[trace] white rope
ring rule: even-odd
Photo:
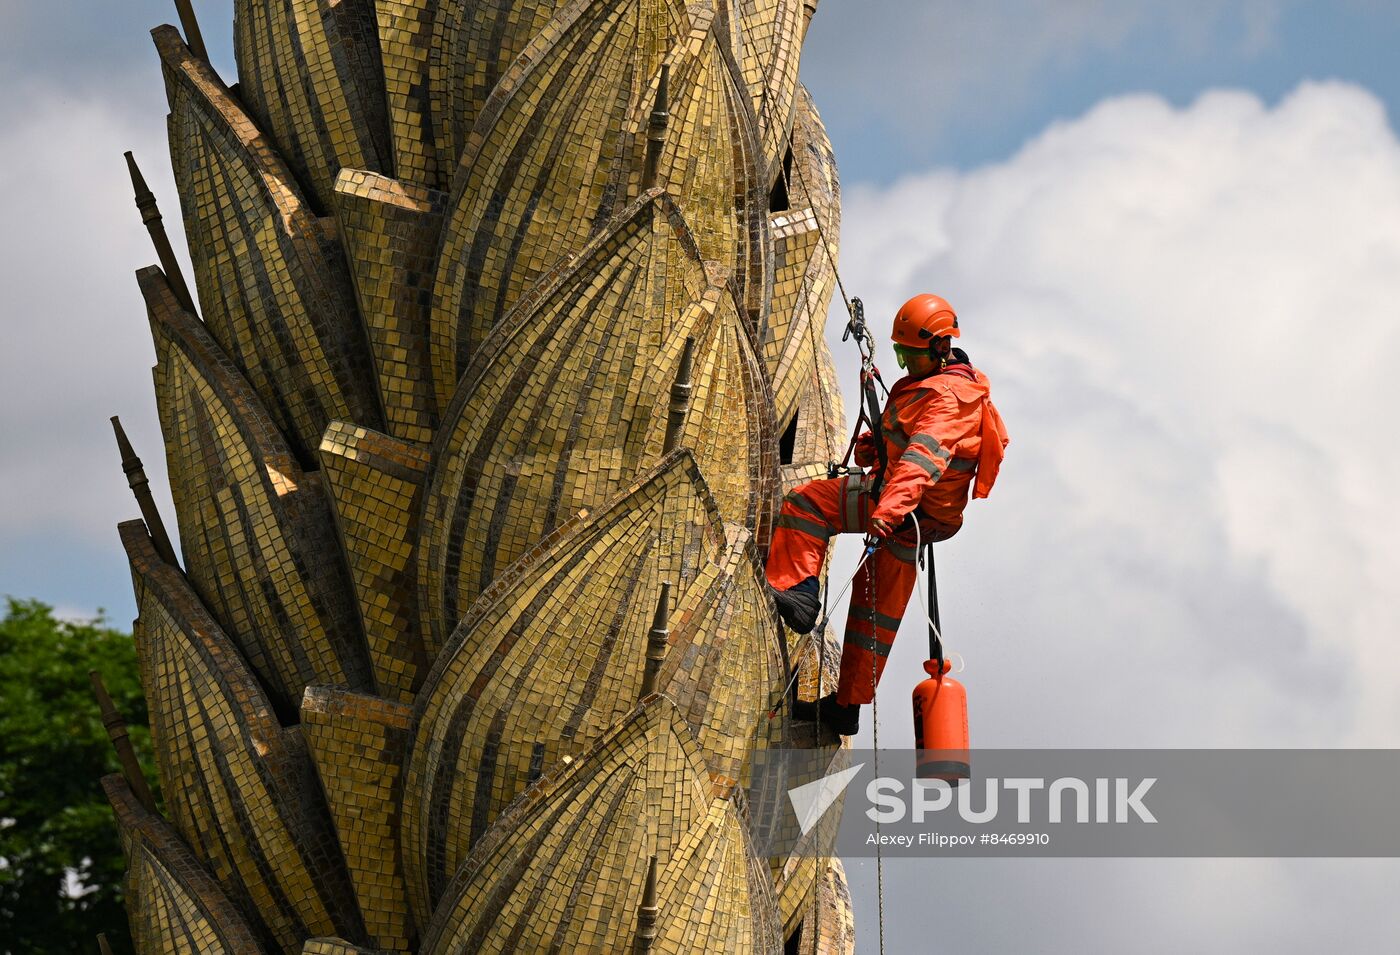
[[[919,587],[916,574],[915,588],[927,626],[932,630],[944,652],[944,658],[947,659],[950,651],[944,640],[940,629],[934,621],[928,608],[926,595],[923,588]],[[915,553],[918,561],[917,566],[923,569],[926,575],[933,571],[923,564],[921,533],[916,512],[914,523],[916,542]],[[961,654],[958,659],[962,659]]]

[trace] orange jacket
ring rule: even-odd
[[[966,363],[951,365],[941,373],[922,378],[902,377],[892,388],[881,418],[889,466],[873,516],[898,525],[916,506],[931,519],[959,527],[969,496],[986,497],[995,481],[1009,440],[1003,421],[990,399],[990,383],[985,375]],[[854,460],[863,467],[875,465],[877,457],[872,432],[865,432],[857,441]]]

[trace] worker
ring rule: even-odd
[[[800,484],[785,496],[770,547],[766,573],[782,621],[799,634],[814,629],[820,608],[819,579],[829,538],[840,533],[866,533],[878,538],[878,546],[856,573],[847,621],[837,690],[815,703],[799,703],[793,715],[798,720],[819,720],[844,736],[858,731],[860,705],[871,701],[917,577],[916,554],[917,543],[944,541],[958,532],[969,497],[986,497],[997,476],[1008,439],[1000,416],[989,398],[989,381],[951,341],[961,336],[956,312],[943,297],[924,293],[905,302],[894,319],[892,334],[897,361],[909,373],[893,386],[880,418],[888,465],[880,475],[874,435],[868,431],[858,437],[853,451],[857,465],[875,470]],[[878,500],[870,497],[877,477],[881,477]]]

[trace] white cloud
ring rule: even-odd
[[[6,202],[7,227],[0,237],[0,285],[5,291],[0,352],[0,462],[0,539],[6,542],[0,592],[13,591],[76,607],[104,605],[124,616],[130,596],[92,585],[95,577],[120,584],[123,561],[114,523],[138,515],[123,476],[108,418],[118,413],[143,460],[172,531],[174,524],[164,480],[165,469],[150,376],[153,354],[145,311],[132,273],[156,259],[134,204],[122,151],[132,148],[158,198],[175,246],[181,246],[180,210],[169,171],[158,88],[150,101],[124,111],[108,97],[77,100],[51,95],[39,96],[19,121],[0,132],[0,177],[10,186]],[[53,549],[86,546],[85,560],[96,552],[110,562],[110,568],[58,560]],[[37,567],[59,567],[58,579],[38,581]]]
[[[962,311],[966,347],[989,374],[1014,441],[993,498],[971,505],[964,535],[942,547],[944,604],[951,639],[968,657],[974,741],[989,745],[1395,745],[1400,731],[1400,653],[1392,644],[1400,619],[1390,582],[1400,573],[1400,512],[1390,490],[1400,479],[1400,454],[1388,436],[1387,415],[1400,401],[1392,369],[1400,354],[1400,148],[1380,102],[1362,88],[1306,83],[1271,110],[1248,93],[1212,92],[1184,110],[1147,95],[1109,99],[1079,119],[1052,126],[1008,161],[961,175],[945,170],[847,193],[843,274],[880,325],[907,295],[926,288],[944,292]],[[889,670],[887,732],[909,735],[903,695],[919,677],[922,635],[909,619]]]
[[[1121,97],[1047,130],[1008,161],[961,174],[940,169],[881,188],[847,189],[842,274],[878,326],[914,291],[941,290],[961,309],[967,350],[990,375],[1014,440],[992,499],[971,505],[964,534],[938,548],[944,615],[952,644],[966,655],[973,746],[1396,746],[1400,723],[1397,578],[1400,511],[1392,497],[1400,469],[1387,418],[1400,399],[1392,368],[1400,357],[1400,146],[1377,99],[1354,86],[1306,84],[1271,110],[1250,95],[1215,92],[1180,110],[1152,97]],[[1382,901],[1394,860],[961,860],[886,867],[889,938],[910,940],[933,905],[942,947],[1002,951],[1312,951],[1321,945],[1361,951],[1393,936],[1395,915]],[[910,614],[881,684],[882,744],[911,746],[907,694],[922,676],[923,631]],[[874,860],[848,861],[863,945],[875,945]],[[855,374],[834,313],[831,338],[848,383]],[[1325,925],[1301,912],[1331,911]]]

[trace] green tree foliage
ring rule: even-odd
[[[146,709],[139,685],[135,651],[131,636],[105,626],[101,618],[87,623],[55,620],[51,608],[38,602],[7,599],[6,615],[0,623],[0,951],[7,955],[97,952],[95,934],[106,931],[115,951],[129,951],[120,885],[124,866],[113,817],[100,786],[100,777],[120,770],[90,689],[89,670],[98,670],[129,727],[131,737],[145,766],[151,766]]]

